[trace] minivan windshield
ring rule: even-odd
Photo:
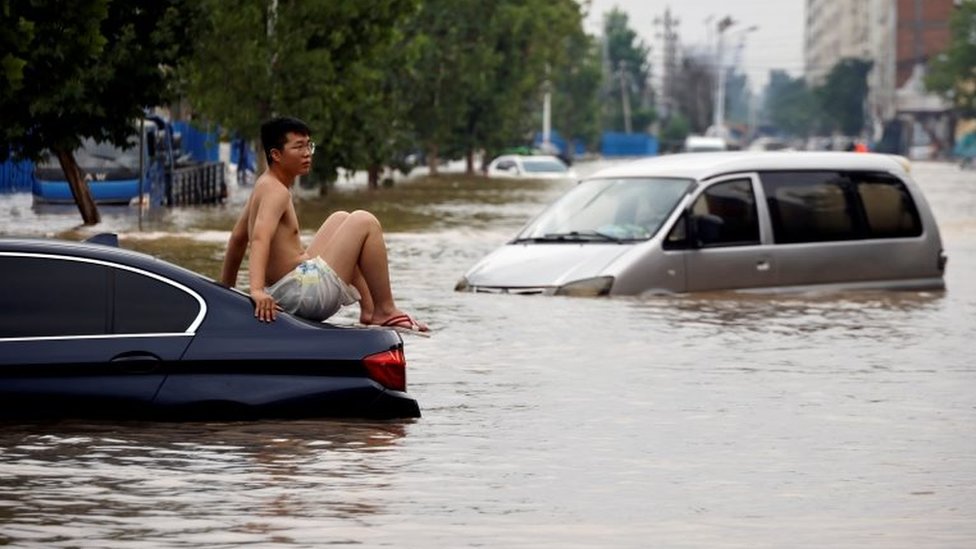
[[[582,182],[562,197],[540,215],[516,236],[515,242],[537,241],[544,242],[632,241],[649,239],[658,231],[682,198],[694,184],[690,179],[660,178],[620,178],[616,179],[595,179]]]

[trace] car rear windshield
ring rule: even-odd
[[[537,240],[581,241],[624,240],[628,241],[649,239],[659,230],[681,199],[693,185],[693,181],[688,179],[662,178],[621,178],[617,179],[597,179],[585,181],[575,187],[542,213],[517,236],[516,241]]]

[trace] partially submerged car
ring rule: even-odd
[[[667,155],[608,168],[582,181],[524,227],[515,238],[474,265],[455,286],[460,291],[577,295],[632,295],[723,290],[943,289],[946,260],[936,221],[919,187],[912,181],[903,158],[877,154],[785,152],[728,152]]]
[[[533,179],[574,179],[576,176],[573,170],[566,165],[560,158],[550,155],[503,155],[496,158],[489,164],[487,172],[489,177]]]
[[[100,235],[95,242],[0,238],[0,312],[0,418],[87,417],[174,419],[293,417],[409,418],[421,415],[416,400],[406,393],[406,364],[401,337],[393,330],[344,327],[306,321],[281,312],[275,322],[263,323],[254,318],[252,301],[242,292],[225,287],[201,275],[156,258],[117,247],[117,238]]]

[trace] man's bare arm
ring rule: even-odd
[[[255,303],[255,316],[264,321],[273,321],[277,313],[277,305],[272,297],[266,292],[267,272],[271,244],[285,211],[291,196],[284,188],[275,188],[264,194],[258,202],[253,205],[257,209],[250,237],[249,273],[250,281],[250,294]]]
[[[247,221],[249,208],[244,208],[243,212],[233,228],[229,238],[222,267],[221,282],[228,287],[232,287],[236,286],[238,274],[248,242]]]

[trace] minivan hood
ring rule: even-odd
[[[592,243],[522,243],[505,245],[490,254],[468,271],[465,276],[471,286],[503,288],[517,288],[554,286],[601,275],[603,270],[615,259],[632,248],[634,244]]]

